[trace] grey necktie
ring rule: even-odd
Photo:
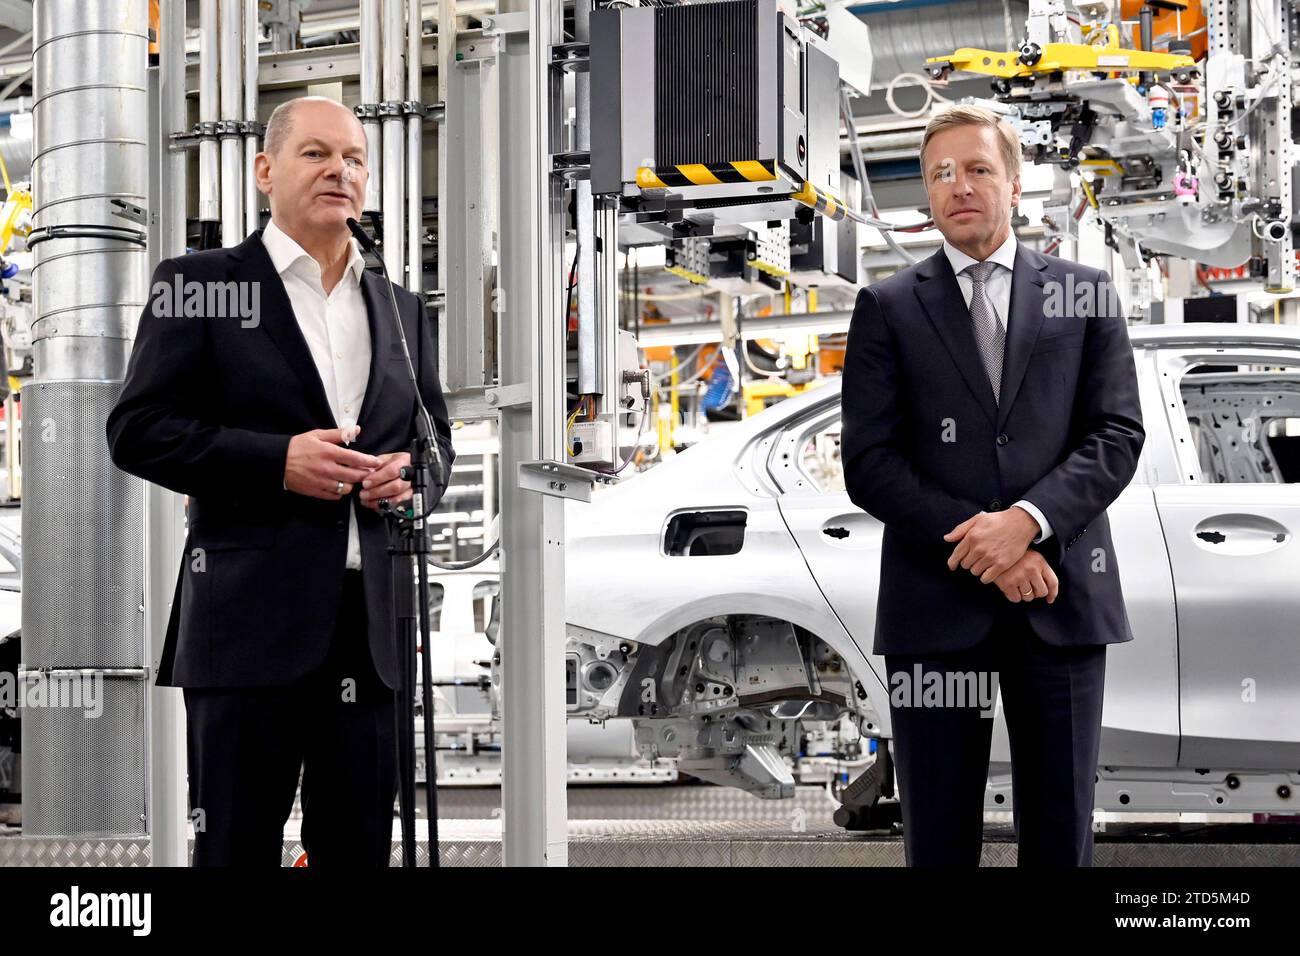
[[[986,281],[997,267],[996,263],[985,261],[970,265],[962,271],[972,278],[973,288],[969,308],[975,339],[991,384],[996,403],[1000,397],[1000,382],[1004,351],[1005,331],[985,294]]]

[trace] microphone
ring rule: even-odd
[[[349,216],[346,220],[346,225],[363,249],[372,252],[378,256],[378,249],[377,245],[355,218]]]
[[[438,475],[443,476],[440,452],[430,414],[423,402],[400,317],[392,281],[388,274],[385,261],[376,244],[354,217],[347,217],[346,225],[363,249],[376,255],[382,269],[392,308],[392,318],[404,356],[406,369],[414,390],[417,413],[417,432],[421,438],[427,439]]]

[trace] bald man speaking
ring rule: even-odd
[[[399,685],[392,610],[393,576],[381,500],[397,506],[411,497],[411,485],[400,476],[416,433],[417,395],[405,365],[385,281],[369,271],[345,221],[360,217],[368,174],[365,136],[352,110],[322,97],[303,97],[280,105],[270,117],[255,168],[258,189],[270,198],[271,222],[236,246],[169,258],[158,264],[119,401],[106,422],[112,460],[123,470],[189,497],[188,532],[157,684],[184,687],[195,866],[280,866],[283,832],[302,774],[303,842],[311,867],[388,866],[396,791],[394,691]],[[443,497],[454,458],[447,412],[437,373],[437,326],[419,296],[394,287],[421,399],[434,420],[442,473],[433,475],[426,508]]]

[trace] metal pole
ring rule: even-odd
[[[220,9],[219,54],[220,65],[219,78],[221,120],[227,122],[242,119],[242,49],[243,19],[242,0],[221,0]],[[243,189],[243,149],[240,135],[225,132],[220,138],[222,246],[230,247],[244,240]]]
[[[578,247],[577,301],[578,307],[578,394],[604,393],[606,384],[601,381],[600,366],[597,356],[597,319],[595,307],[594,243],[581,241],[585,237],[594,237],[593,204],[590,179],[582,179],[576,185],[576,204]],[[575,73],[575,151],[591,150],[590,72]],[[575,40],[581,42],[590,40],[591,0],[575,0]]]
[[[258,121],[259,36],[258,13],[258,0],[242,0],[244,7],[244,34],[243,77],[244,81],[243,112],[245,121],[254,123]],[[245,221],[243,233],[246,237],[260,226],[259,208],[260,196],[255,177],[255,158],[259,148],[259,138],[255,133],[245,132],[243,139],[244,163],[244,205]]]
[[[4,410],[6,426],[5,465],[7,479],[6,484],[6,500],[13,500],[19,497],[19,485],[17,469],[18,462],[17,447],[20,437],[20,428],[16,423],[16,411],[17,405],[12,391],[5,399]]]
[[[497,471],[498,456],[491,453],[485,453],[482,457],[482,491],[483,513],[482,526],[485,530],[484,547],[489,544],[488,530],[497,514],[496,501],[496,492],[498,476]]]
[[[382,54],[382,39],[379,0],[360,0],[360,83],[362,106],[373,109],[380,101]],[[367,145],[367,159],[370,173],[367,183],[363,208],[365,212],[378,212],[381,208],[382,159],[380,126],[377,117],[362,114],[362,123]]]
[[[416,111],[406,116],[407,212],[407,246],[409,250],[409,265],[406,282],[406,289],[420,295],[423,287],[423,212],[422,147],[423,117]],[[407,101],[419,104],[423,103],[421,54],[422,32],[421,6],[418,0],[409,0],[408,5],[406,66],[407,70]],[[454,51],[454,33],[451,37],[439,33],[439,45],[450,43]],[[444,3],[449,9],[453,4]]]
[[[218,0],[200,0],[199,123],[215,123],[218,119]],[[199,217],[200,221],[215,222],[220,221],[220,146],[216,139],[207,138],[201,141],[199,147]]]
[[[548,167],[559,115],[558,76],[549,69],[549,50],[561,37],[561,4],[552,0],[503,0],[499,43],[501,146],[500,172],[501,386],[529,383],[531,400],[500,409],[501,474],[503,721],[503,862],[507,865],[567,865],[567,764],[564,667],[564,499],[523,490],[519,484],[519,463],[537,458],[563,461],[564,323],[560,317],[563,206],[561,186]]]
[[[170,134],[185,131],[186,109],[184,36],[185,26],[185,0],[163,0],[160,6],[159,41],[159,65],[151,92],[150,206],[149,255],[150,271],[162,259],[185,253],[186,227],[186,156],[183,150],[170,148]],[[149,733],[149,832],[151,839],[151,866],[187,866],[188,862],[187,820],[188,814],[185,720],[182,691],[178,688],[155,687],[150,679],[147,686]],[[145,614],[145,644],[151,675],[155,674],[162,654],[185,532],[181,496],[160,486],[144,482]]]
[[[403,43],[404,17],[403,0],[383,0],[382,12],[383,60],[382,70],[383,78],[382,157],[384,173],[382,184],[383,245],[382,252],[389,275],[395,283],[405,285],[405,230],[403,196],[405,174],[404,129],[402,117],[393,111],[396,104],[403,100],[406,80],[403,69]]]

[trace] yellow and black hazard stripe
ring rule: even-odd
[[[848,213],[848,209],[843,203],[827,193],[814,187],[810,182],[805,181],[801,189],[791,195],[792,199],[811,207],[817,212],[828,217],[833,221],[839,221],[845,218]]]
[[[774,181],[777,177],[775,160],[758,161],[740,161],[700,164],[682,164],[659,167],[638,167],[636,174],[636,185],[643,189],[663,189],[740,183]]]
[[[707,284],[710,277],[690,270],[684,267],[675,265],[665,265],[665,271],[685,279],[694,284]]]

